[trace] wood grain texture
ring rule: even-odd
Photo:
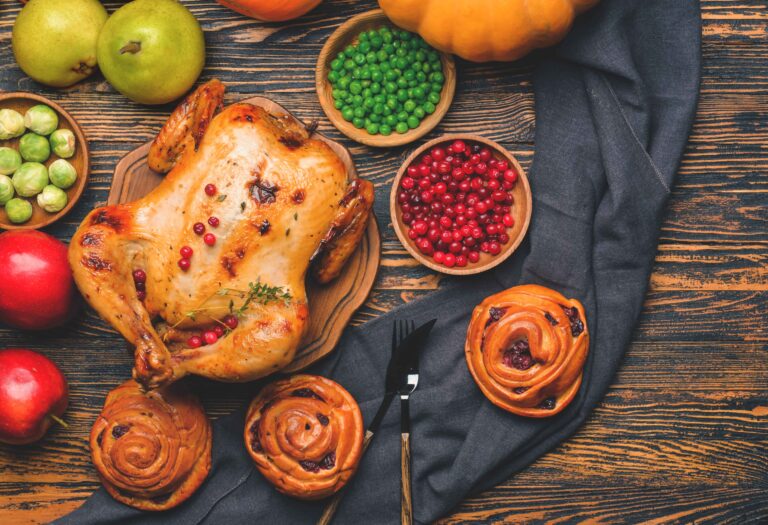
[[[284,368],[284,373],[302,370],[329,353],[334,349],[355,311],[362,305],[372,288],[380,261],[380,234],[376,218],[372,217],[359,247],[347,262],[341,275],[328,284],[319,284],[309,277],[306,282],[310,314],[308,326],[293,361]],[[148,167],[147,158],[151,143],[147,143],[130,152],[118,162],[113,177],[107,204],[118,204],[133,201],[145,196],[161,182],[164,177]],[[349,152],[343,145],[315,132],[313,137],[324,142],[338,155],[345,167],[349,181],[358,178],[357,169]],[[273,115],[289,115],[299,122],[287,109],[265,97],[250,97],[237,102],[248,103],[262,107]]]
[[[768,11],[763,1],[703,0],[702,88],[697,116],[661,232],[650,292],[626,359],[603,403],[575,436],[502,485],[464,501],[443,523],[763,523],[768,521],[768,211]],[[376,183],[376,212],[382,227],[382,262],[372,294],[352,320],[356,325],[435,290],[450,279],[418,265],[401,246],[389,224],[388,195],[392,179],[411,147],[377,150],[348,141],[325,118],[314,91],[314,67],[325,38],[348,17],[375,7],[374,0],[327,0],[307,16],[287,24],[266,24],[246,19],[207,0],[184,1],[203,24],[209,53],[203,81],[216,75],[228,84],[227,103],[255,94],[269,96],[306,121],[319,118],[320,131],[350,147],[361,175]],[[0,524],[42,523],[76,507],[99,484],[88,457],[86,437],[106,393],[128,376],[132,360],[121,337],[89,310],[68,328],[39,336],[0,328],[0,345],[38,348],[59,362],[71,385],[70,429],[56,429],[40,444],[18,448],[0,447]],[[62,104],[79,121],[91,143],[92,163],[88,189],[73,211],[46,231],[66,241],[90,208],[105,203],[115,163],[127,152],[152,139],[173,107],[148,108],[129,102],[96,76],[63,92],[45,88],[25,77],[13,61],[9,34],[20,4],[9,0],[0,3],[0,89],[38,92]],[[427,139],[443,133],[477,133],[503,144],[529,171],[534,138],[533,57],[515,63],[476,65],[457,60],[458,87],[451,110]],[[222,385],[201,380],[195,387],[212,417],[226,414],[254,395],[254,385]],[[110,12],[121,2],[107,1]]]

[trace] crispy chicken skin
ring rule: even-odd
[[[77,285],[90,305],[135,347],[134,378],[150,390],[191,373],[231,382],[250,381],[277,371],[292,361],[309,318],[304,278],[314,255],[313,274],[323,283],[337,275],[363,235],[371,213],[373,194],[371,182],[357,179],[350,183],[343,163],[327,144],[310,136],[306,129],[289,116],[268,114],[263,108],[247,104],[233,104],[213,117],[223,98],[223,86],[216,80],[202,86],[178,107],[151,147],[150,161],[153,168],[170,172],[156,189],[135,202],[95,209],[85,219],[70,242],[69,259]],[[187,338],[218,325],[231,312],[237,313],[238,325],[213,344],[189,349]],[[266,301],[254,300],[239,314],[251,282],[280,288],[291,297]],[[146,273],[146,299],[140,301],[131,273],[140,268]],[[198,221],[217,237],[214,246],[208,246],[192,229]],[[178,266],[181,246],[194,249],[187,272]],[[217,185],[216,196],[208,196],[203,188],[210,183]],[[207,219],[213,215],[221,221],[217,228],[208,225]]]

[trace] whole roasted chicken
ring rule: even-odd
[[[360,179],[350,181],[344,164],[325,142],[311,137],[311,133],[289,115],[272,115],[263,108],[241,102],[222,109],[224,86],[215,79],[197,89],[175,110],[151,146],[148,161],[153,170],[169,173],[157,188],[135,202],[95,209],[86,217],[72,239],[68,255],[78,287],[93,308],[135,346],[134,378],[146,388],[155,388],[191,373],[223,381],[248,381],[273,373],[291,362],[309,320],[304,278],[310,268],[315,279],[324,284],[336,277],[366,231],[373,202],[373,184]]]

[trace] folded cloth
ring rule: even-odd
[[[440,319],[422,355],[420,387],[411,398],[413,499],[416,522],[428,523],[446,514],[467,496],[505,480],[574,433],[605,393],[620,363],[639,315],[654,257],[661,218],[695,112],[700,72],[700,13],[697,1],[624,0],[606,1],[580,18],[568,38],[558,48],[542,55],[535,74],[536,118],[536,149],[531,176],[535,207],[528,241],[512,259],[493,273],[455,280],[422,300],[414,301],[359,327],[348,328],[335,352],[310,371],[335,379],[349,390],[359,402],[367,423],[381,400],[393,318]],[[474,306],[490,294],[519,283],[541,283],[585,304],[592,342],[581,391],[568,408],[553,418],[529,419],[504,412],[485,399],[468,373],[463,348],[469,316]],[[116,502],[100,489],[79,509],[57,522],[61,524],[124,523],[170,524],[313,523],[321,513],[323,502],[303,502],[280,495],[255,470],[242,443],[244,411],[239,411],[214,423],[213,466],[210,477],[193,497],[175,510],[157,514],[143,513]],[[399,413],[395,403],[351,482],[334,523],[370,525],[399,522]]]

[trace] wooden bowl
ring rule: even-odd
[[[427,142],[410,154],[399,170],[393,182],[390,197],[390,210],[393,227],[400,241],[409,253],[422,264],[438,272],[454,275],[470,275],[480,273],[495,267],[510,257],[523,240],[528,229],[532,212],[532,197],[529,182],[523,169],[515,157],[507,150],[495,142],[476,135],[462,134],[451,134],[442,136]],[[397,192],[400,182],[408,167],[427,151],[436,146],[447,146],[455,140],[461,140],[471,143],[478,143],[488,146],[497,160],[506,160],[519,174],[517,182],[512,190],[513,202],[511,213],[515,220],[514,227],[506,229],[511,239],[497,256],[481,252],[479,261],[475,263],[469,262],[467,266],[450,268],[437,263],[430,257],[424,256],[407,234],[409,228],[402,221],[402,211],[397,202]]]
[[[378,9],[357,15],[343,24],[329,37],[320,53],[316,68],[316,89],[320,103],[325,113],[337,129],[351,139],[363,144],[376,147],[393,147],[409,143],[427,134],[440,122],[448,110],[454,96],[456,84],[456,73],[455,64],[451,55],[440,53],[445,80],[441,94],[441,98],[434,112],[423,119],[418,127],[403,134],[395,132],[388,136],[370,134],[364,129],[358,129],[351,123],[343,119],[340,111],[335,108],[332,93],[332,87],[328,79],[330,63],[347,45],[354,44],[361,32],[386,26],[397,28],[386,16],[382,10]]]
[[[89,173],[89,153],[87,141],[80,127],[71,115],[56,103],[44,97],[35,94],[20,92],[13,92],[0,94],[0,109],[12,109],[24,115],[27,110],[38,103],[47,105],[57,112],[59,119],[58,129],[69,129],[74,133],[76,141],[76,148],[74,156],[67,160],[73,165],[77,172],[77,181],[65,191],[68,198],[68,203],[62,210],[56,213],[49,213],[39,207],[35,197],[25,199],[31,202],[33,209],[32,217],[26,222],[21,224],[14,224],[8,218],[4,207],[0,207],[0,227],[7,230],[22,229],[36,229],[44,227],[53,223],[69,212],[80,198],[86,186]],[[0,147],[11,147],[18,150],[19,141],[21,137],[0,141]],[[52,152],[50,157],[45,163],[46,167],[59,158]]]

